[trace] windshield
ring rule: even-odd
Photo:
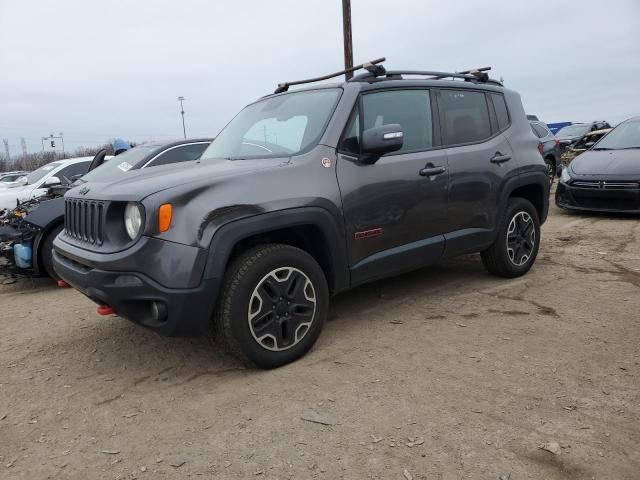
[[[556,137],[570,137],[581,136],[589,131],[589,125],[572,125],[570,126],[566,126],[561,129],[556,133]]]
[[[158,145],[144,145],[138,146],[112,158],[93,170],[87,173],[81,178],[82,182],[105,182],[120,178],[129,170],[140,168],[148,159],[149,154],[158,149]]]
[[[627,122],[619,125],[607,134],[596,144],[595,149],[631,149],[640,148],[640,122]]]
[[[341,89],[333,88],[285,94],[259,101],[244,108],[222,131],[202,155],[201,160],[205,161],[216,158],[237,159],[274,157],[295,155],[306,150],[315,145],[321,136],[341,94]]]
[[[32,172],[27,175],[27,180],[26,184],[31,185],[35,184],[37,182],[52,171],[52,170],[61,165],[61,162],[53,162],[43,166]]]

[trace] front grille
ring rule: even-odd
[[[104,213],[105,207],[104,202],[91,200],[86,200],[74,198],[67,198],[65,201],[65,231],[66,235],[79,241],[94,244],[101,245],[104,240]]]
[[[583,188],[602,189],[636,189],[640,188],[640,182],[628,182],[606,181],[599,181],[573,181],[570,185]]]

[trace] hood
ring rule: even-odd
[[[193,188],[208,185],[222,178],[247,174],[252,172],[275,167],[288,163],[290,157],[279,158],[240,160],[229,160],[219,159],[202,162],[198,161],[184,162],[137,170],[130,170],[125,176],[106,182],[89,182],[77,186],[68,191],[66,196],[80,198],[84,197],[98,200],[139,201],[155,193],[187,184],[193,184]]]
[[[589,150],[576,157],[570,164],[571,171],[578,175],[595,175],[618,176],[632,176],[640,179],[640,149],[629,149],[627,150]]]

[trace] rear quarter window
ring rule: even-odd
[[[491,96],[495,111],[497,119],[498,125],[499,130],[501,131],[507,128],[510,123],[510,119],[506,102],[503,95],[497,94],[492,93]]]

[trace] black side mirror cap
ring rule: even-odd
[[[401,125],[397,124],[389,124],[378,127],[374,127],[363,131],[362,139],[362,150],[361,162],[370,164],[375,163],[383,154],[396,151],[402,148],[403,144],[403,133]]]

